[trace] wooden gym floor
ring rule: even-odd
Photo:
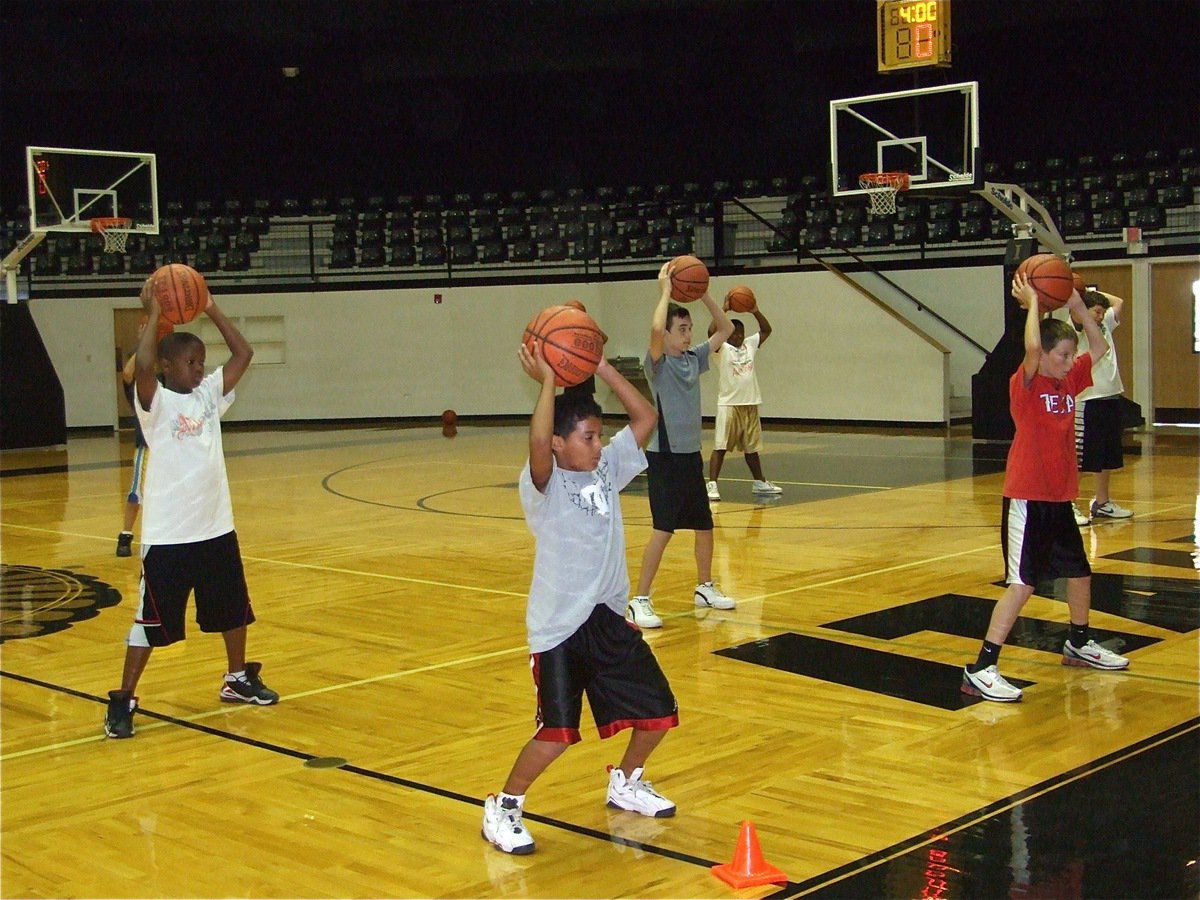
[[[626,735],[601,743],[585,712],[584,737],[533,786],[526,805],[538,852],[515,859],[480,839],[481,798],[498,788],[532,728],[533,699],[522,624],[533,549],[514,486],[526,452],[524,423],[464,424],[452,440],[435,428],[226,429],[226,451],[238,530],[259,622],[250,630],[250,654],[284,700],[275,708],[228,707],[216,699],[224,663],[220,639],[193,631],[186,643],[156,652],[142,681],[135,739],[106,741],[100,730],[107,690],[116,687],[137,587],[139,560],[113,556],[133,454],[129,435],[72,437],[64,449],[2,454],[2,499],[2,897],[796,897],[1195,896],[1198,888],[1198,501],[1197,432],[1133,434],[1126,469],[1113,479],[1114,497],[1137,516],[1088,528],[1097,637],[1133,658],[1128,673],[1093,672],[1059,665],[1067,611],[1053,583],[1038,588],[1001,657],[1005,674],[1028,685],[1021,705],[974,702],[957,691],[960,667],[974,657],[1003,572],[997,534],[1004,448],[971,442],[968,431],[907,433],[824,429],[767,431],[764,467],[784,496],[756,501],[741,456],[726,458],[717,513],[715,577],[740,604],[735,611],[694,610],[691,534],[683,532],[669,545],[653,596],[665,628],[646,634],[680,701],[681,723],[651,760],[646,775],[680,807],[676,818],[656,821],[605,808],[605,765],[619,761]],[[789,882],[735,891],[708,870],[732,860],[742,821],[753,822],[765,861],[787,873]],[[635,579],[650,520],[641,479],[624,492],[630,571]]]

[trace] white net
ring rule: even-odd
[[[127,219],[92,219],[92,230],[102,235],[104,239],[104,253],[124,253],[127,245],[128,234],[132,231],[132,221]]]
[[[905,173],[866,173],[859,176],[859,183],[861,188],[866,191],[870,204],[871,213],[877,215],[887,215],[896,213],[896,198],[900,190],[907,189],[909,180],[909,176]]]

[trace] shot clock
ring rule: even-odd
[[[930,66],[949,66],[951,57],[950,0],[877,0],[877,60],[879,73]]]

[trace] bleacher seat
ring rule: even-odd
[[[639,217],[627,218],[619,222],[618,227],[618,233],[626,237],[631,239],[647,235],[647,225],[645,221]]]
[[[921,221],[909,221],[898,225],[896,229],[895,237],[897,244],[907,245],[920,244],[924,238],[925,232],[925,223]]]
[[[934,243],[946,243],[956,239],[958,232],[958,223],[956,219],[949,219],[929,222],[927,226],[927,237],[929,242]]]
[[[510,244],[509,251],[509,260],[512,262],[531,262],[536,260],[537,256],[537,250],[536,245],[532,240],[526,239],[520,239]]]
[[[510,243],[521,241],[529,241],[532,237],[531,230],[529,224],[525,222],[520,222],[504,227],[505,240]]]
[[[542,245],[541,252],[541,259],[550,262],[554,262],[566,260],[568,256],[568,248],[567,241],[561,238],[556,238],[547,241]]]
[[[767,242],[767,250],[773,253],[789,253],[794,252],[797,248],[797,243],[796,238],[793,234],[787,233],[781,234],[773,231]]]
[[[213,248],[205,247],[196,251],[191,266],[201,273],[219,271],[221,261],[219,251]]]
[[[586,235],[573,243],[571,257],[577,261],[589,261],[598,259],[601,251],[600,238],[594,235]]]
[[[244,250],[250,253],[258,251],[261,245],[258,233],[252,230],[246,230],[239,233],[234,240],[234,248]]]
[[[777,176],[770,179],[770,194],[773,196],[783,196],[788,194],[792,188],[792,184],[791,179],[785,176]]]
[[[249,251],[243,248],[235,247],[225,255],[224,268],[225,271],[248,271],[251,266],[251,256]]]
[[[1094,192],[1091,196],[1090,208],[1094,211],[1104,211],[1118,209],[1121,203],[1121,196],[1117,191],[1105,189]]]
[[[498,264],[507,261],[508,255],[506,246],[499,238],[482,242],[480,257],[482,262],[490,264]]]
[[[860,225],[865,224],[867,218],[866,213],[866,207],[857,205],[845,205],[840,208],[839,213],[839,224],[846,225]]]
[[[480,193],[479,206],[494,209],[498,208],[505,204],[505,198],[501,193],[494,191],[489,191]]]
[[[1191,188],[1180,184],[1176,184],[1160,189],[1158,193],[1158,203],[1168,209],[1182,208],[1190,205],[1193,192]]]
[[[178,263],[186,265],[189,264],[189,256],[186,252],[182,251],[177,248],[170,248],[164,255],[162,262],[163,265],[174,263]]]
[[[483,244],[492,241],[500,241],[503,237],[502,229],[498,224],[480,226],[476,230],[476,240]]]
[[[315,217],[324,217],[332,214],[333,208],[329,198],[320,196],[310,198],[308,205],[308,214]]]
[[[205,236],[205,248],[220,252],[224,252],[228,250],[230,246],[230,241],[228,235],[222,231],[215,231]]]
[[[399,244],[393,243],[391,246],[390,259],[392,267],[410,267],[416,264],[416,249],[414,245],[410,243],[406,244]]]
[[[798,235],[799,245],[807,249],[816,249],[828,247],[830,240],[829,227],[821,225],[807,225],[799,230]]]
[[[889,219],[875,219],[868,224],[865,242],[867,246],[883,246],[890,245],[894,239],[894,225]]]
[[[561,236],[564,240],[571,241],[576,241],[587,235],[587,224],[581,220],[565,223],[562,228]]]
[[[553,240],[559,238],[559,228],[557,224],[552,221],[542,221],[537,224],[532,238],[538,242],[543,242]]]
[[[473,231],[471,227],[465,223],[463,224],[448,225],[446,231],[446,239],[451,245],[464,243],[472,240]]]
[[[472,240],[455,242],[451,244],[450,253],[451,264],[461,266],[474,264],[478,258],[478,253],[476,245]]]
[[[286,217],[298,217],[304,214],[299,200],[295,198],[286,198],[281,201],[280,208],[280,215]]]
[[[41,276],[59,276],[63,273],[61,258],[57,253],[50,253],[43,255],[35,255],[30,257],[31,265],[35,274]]]
[[[628,257],[630,248],[628,239],[619,235],[602,238],[601,245],[601,257],[606,260],[616,260]]]
[[[1062,217],[1062,230],[1064,235],[1081,235],[1092,231],[1092,217],[1089,211],[1082,209],[1067,211]]]
[[[424,242],[419,245],[418,258],[419,265],[424,266],[440,266],[445,264],[447,260],[447,251],[445,245],[439,240],[435,242]]]
[[[660,255],[660,239],[646,235],[641,235],[633,238],[629,246],[629,256],[636,258],[648,258]]]
[[[130,255],[129,264],[129,270],[131,274],[151,274],[157,267],[155,255],[147,250],[141,250]]]
[[[855,246],[860,244],[862,239],[862,229],[860,225],[852,224],[841,224],[834,227],[831,237],[831,242],[836,245],[841,246]]]
[[[685,232],[681,232],[664,240],[662,246],[662,252],[665,257],[672,257],[691,253],[693,249],[693,235],[691,231]]]
[[[99,258],[98,273],[102,275],[121,275],[125,274],[126,268],[126,261],[124,253],[102,253]]]
[[[441,244],[443,236],[441,226],[435,226],[425,225],[419,226],[416,230],[416,241],[419,245],[434,244]]]
[[[1166,223],[1166,213],[1162,207],[1155,205],[1135,209],[1132,215],[1132,224],[1145,230],[1153,230],[1165,227]]]
[[[1128,215],[1124,210],[1118,209],[1105,209],[1098,214],[1094,220],[1094,226],[1096,231],[1119,231],[1128,225]]]
[[[962,241],[980,241],[985,239],[987,232],[986,218],[980,216],[963,218],[959,224],[959,236]]]

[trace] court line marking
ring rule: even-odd
[[[775,893],[769,895],[763,900],[776,900],[805,895],[813,891],[836,884],[941,841],[947,836],[959,833],[1027,802],[1032,801],[1119,764],[1129,761],[1164,744],[1183,737],[1200,726],[1196,718],[1178,724],[1100,759],[1085,763],[1068,772],[1050,778],[998,801],[979,808],[930,831],[928,838],[910,838],[908,842],[900,842],[868,856],[883,854],[861,866],[865,858],[838,868],[854,868],[842,874],[824,873],[798,883],[793,882]]]

